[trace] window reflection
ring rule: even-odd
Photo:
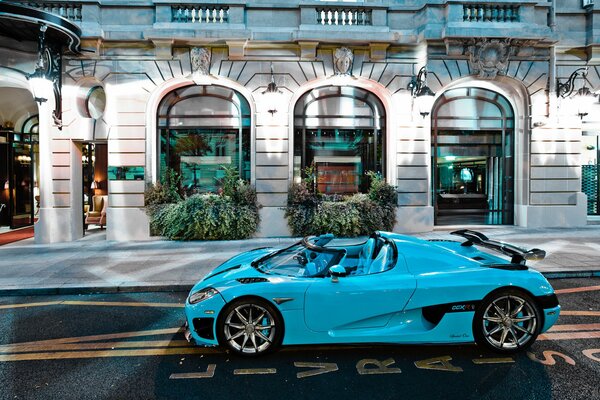
[[[225,174],[224,167],[236,167],[243,179],[250,180],[250,109],[246,100],[237,92],[227,88],[215,86],[189,86],[172,92],[163,99],[159,108],[160,166],[161,175],[167,168],[171,168],[181,175],[183,188],[188,194],[204,192],[217,192],[221,186]]]

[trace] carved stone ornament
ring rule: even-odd
[[[336,75],[350,75],[353,61],[353,53],[348,47],[342,47],[335,50],[333,59],[334,63],[334,71]]]
[[[505,74],[509,59],[513,52],[513,49],[510,44],[510,39],[491,39],[483,38],[475,41],[468,46],[468,51],[470,58],[469,62],[472,72],[478,75],[479,78],[488,79],[493,79],[499,74]]]
[[[211,51],[210,49],[202,47],[192,47],[190,50],[190,54],[192,70],[192,75],[209,75],[210,71]]]

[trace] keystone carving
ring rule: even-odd
[[[506,73],[506,69],[508,65],[509,57],[514,54],[514,49],[510,44],[510,39],[491,39],[483,38],[476,40],[468,45],[467,50],[469,57],[469,62],[472,72],[478,75],[479,78],[486,79],[494,79],[498,74],[502,75]]]
[[[334,53],[334,71],[336,75],[350,75],[353,61],[353,53],[349,48],[345,47],[341,47],[336,49]]]
[[[211,51],[209,48],[199,47],[192,47],[190,50],[191,65],[192,69],[192,74],[196,76],[199,75],[209,75],[210,71]]]

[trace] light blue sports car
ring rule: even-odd
[[[462,237],[464,241],[425,240],[393,233],[376,232],[364,243],[352,243],[327,235],[307,237],[292,246],[283,249],[261,248],[239,254],[215,269],[193,287],[186,301],[185,310],[188,327],[187,337],[198,344],[212,346],[220,345],[240,355],[254,356],[277,349],[280,345],[366,343],[458,343],[475,342],[497,352],[512,353],[529,347],[539,334],[549,329],[558,319],[560,308],[552,287],[541,274],[525,266],[525,260],[542,259],[546,253],[538,249],[526,250],[490,239],[477,231],[461,230],[452,233]],[[510,256],[509,260],[478,250],[476,246],[485,247]]]

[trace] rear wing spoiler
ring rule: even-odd
[[[513,245],[490,239],[482,233],[471,230],[465,229],[456,231],[450,233],[453,235],[461,236],[467,240],[460,245],[467,246],[477,245],[491,249],[511,257],[511,263],[524,265],[527,260],[542,260],[545,258],[546,252],[540,249],[535,248],[527,250],[521,248]]]

